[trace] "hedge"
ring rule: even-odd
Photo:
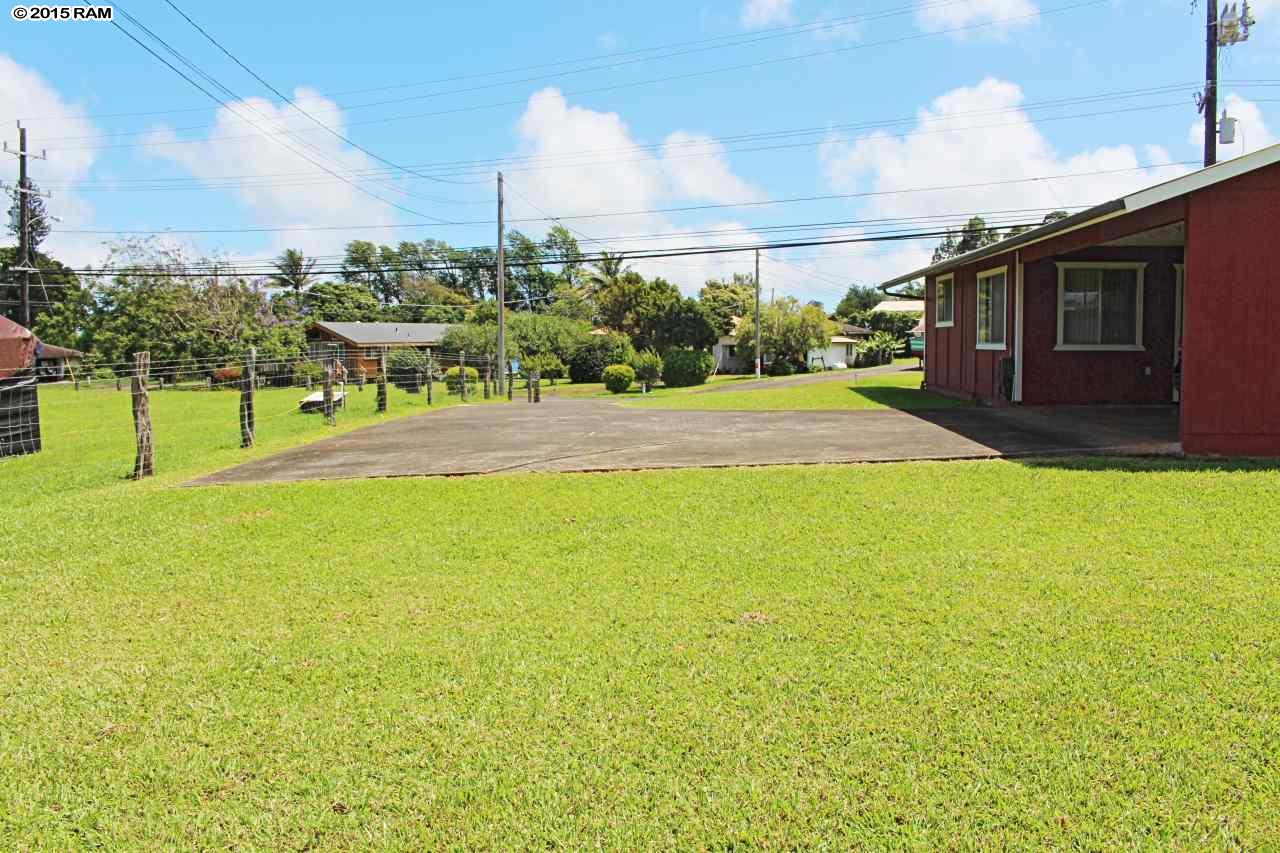
[[[663,368],[662,372],[664,384],[668,387],[685,387],[704,384],[715,369],[715,360],[711,353],[699,350],[677,349],[670,349],[663,356]]]
[[[635,370],[627,364],[616,364],[607,366],[603,371],[602,376],[606,388],[613,394],[625,393],[635,381]]]

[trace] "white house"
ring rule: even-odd
[[[857,343],[873,334],[870,330],[857,326],[847,324],[842,326],[839,333],[833,336],[827,348],[810,350],[807,361],[811,367],[817,366],[827,369],[843,369],[855,363]]]

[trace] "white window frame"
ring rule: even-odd
[[[935,328],[949,328],[955,326],[955,310],[956,306],[954,273],[936,277],[935,282]],[[951,319],[945,322],[941,320],[938,311],[941,302],[940,298],[941,288],[944,283],[950,288]]]
[[[979,272],[976,277],[975,296],[975,341],[976,349],[986,351],[1006,351],[1008,344],[1008,314],[1009,288],[1008,265],[993,268]],[[983,281],[998,276],[1004,276],[1004,281],[1003,285],[1005,289],[1003,335],[1001,342],[983,342],[976,339],[980,331],[978,322],[979,314],[978,307],[981,302],[981,292]]]
[[[1108,352],[1141,352],[1146,350],[1143,341],[1145,290],[1145,271],[1148,266],[1147,262],[1101,261],[1078,261],[1074,262],[1058,262],[1057,331],[1055,351]],[[1064,344],[1064,313],[1066,272],[1072,269],[1120,269],[1136,271],[1135,306],[1135,344]]]

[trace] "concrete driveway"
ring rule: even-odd
[[[630,408],[599,401],[548,399],[540,404],[461,406],[369,427],[244,464],[195,481],[193,485],[252,483],[343,478],[479,474],[515,471],[585,471],[1043,456],[1070,454],[1161,454],[1178,452],[1177,410],[1171,407],[1094,407],[994,409],[971,408],[908,412],[894,410],[773,412],[689,411]]]

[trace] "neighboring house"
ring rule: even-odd
[[[879,303],[871,310],[878,313],[903,313],[924,315],[925,309],[925,300],[917,299],[890,299]]]
[[[362,368],[370,375],[378,374],[381,355],[395,349],[404,348],[431,350],[438,348],[443,337],[453,324],[432,323],[331,322],[317,322],[308,329],[307,334],[310,358],[319,360],[331,356],[337,357],[348,371],[354,372]]]
[[[858,343],[874,334],[871,330],[855,325],[846,324],[841,326],[839,333],[832,336],[829,346],[825,349],[811,350],[808,354],[808,362],[811,366],[818,365],[830,369],[840,369],[839,366],[852,367],[856,359]]]
[[[715,359],[717,373],[736,374],[750,373],[754,372],[754,352],[740,352],[737,343],[737,333],[742,321],[741,317],[735,316],[731,318],[732,326],[729,334],[721,336],[713,348],[713,355]]]
[[[1280,456],[1280,302],[1280,144],[1144,189],[986,247],[894,278],[881,287],[925,279],[928,353],[925,380],[931,390],[994,404],[1180,404],[1181,442],[1185,453]]]
[[[40,379],[46,381],[61,381],[69,378],[73,378],[83,359],[83,353],[77,350],[39,342],[37,346],[35,367]]]

